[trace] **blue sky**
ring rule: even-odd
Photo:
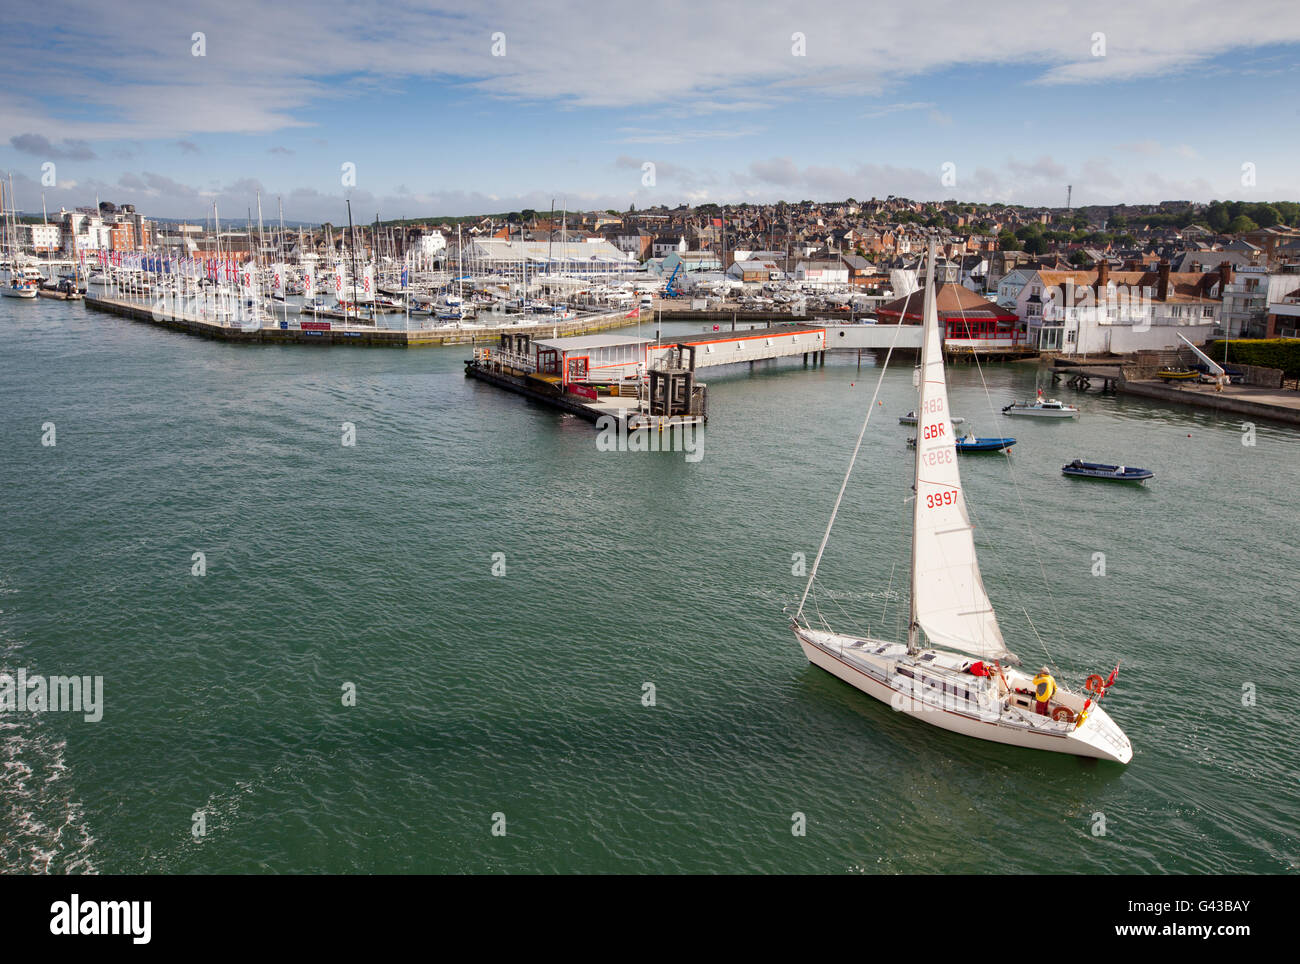
[[[348,196],[359,220],[546,208],[556,196],[575,208],[884,195],[1057,205],[1072,183],[1075,204],[1218,198],[1299,199],[1300,6],[1292,0],[1261,0],[1244,8],[1212,2],[1030,2],[882,4],[828,0],[813,6],[759,3],[484,2],[467,4],[317,0],[313,3],[91,4],[54,0],[10,13],[0,44],[0,164],[12,172],[20,209],[88,203],[98,196],[163,216],[202,218],[216,201],[224,217],[242,217],[259,189],[268,216],[282,195],[287,219],[342,221]],[[345,163],[356,164],[356,185],[341,183]],[[654,163],[654,185],[644,183],[644,164]]]

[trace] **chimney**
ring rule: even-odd
[[[1228,261],[1222,261],[1219,267],[1220,281],[1221,281],[1220,288],[1221,293],[1226,290],[1227,286],[1233,283],[1234,279],[1234,269],[1232,263]]]
[[[1124,262],[1123,270],[1128,272],[1137,271],[1138,269],[1138,262],[1133,259],[1129,259]]]
[[[1161,301],[1167,301],[1169,290],[1169,280],[1170,266],[1168,261],[1162,258],[1158,264],[1158,275],[1157,298]]]
[[[1107,259],[1103,258],[1098,263],[1098,273],[1097,280],[1098,294],[1101,295],[1105,290],[1109,281],[1109,264]]]

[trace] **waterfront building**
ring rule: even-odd
[[[1018,354],[1032,351],[1034,346],[1028,343],[1023,323],[1015,313],[992,302],[953,280],[946,280],[938,284],[935,301],[944,350],[952,352],[977,352],[981,354]],[[908,296],[900,297],[881,305],[876,312],[880,323],[921,325],[924,299],[919,290]],[[955,279],[957,267],[949,264],[946,277]]]
[[[581,241],[510,241],[492,238],[479,238],[466,243],[464,261],[467,270],[473,265],[475,271],[512,277],[522,277],[526,270],[529,277],[544,273],[590,276],[626,273],[637,269],[636,261],[603,239],[588,239]]]
[[[1217,271],[1172,273],[1168,261],[1160,261],[1154,270],[1112,270],[1104,260],[1095,271],[1034,271],[1018,297],[1016,313],[1026,326],[1029,343],[1040,351],[1058,351],[1068,354],[1097,354],[1178,349],[1182,344],[1177,333],[1198,344],[1212,336],[1219,327],[1224,276],[1231,276],[1231,265]]]
[[[849,279],[850,267],[841,260],[809,261],[799,262],[795,267],[794,280],[801,283],[820,285],[848,285]]]

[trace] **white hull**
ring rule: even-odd
[[[1066,405],[1054,399],[1044,401],[1040,399],[1036,402],[1024,403],[1013,403],[1003,408],[1003,413],[1007,415],[1028,416],[1056,418],[1072,418],[1078,416],[1079,410],[1075,407]]]
[[[809,662],[900,712],[905,712],[921,721],[963,735],[997,743],[1106,760],[1127,764],[1133,756],[1129,741],[1100,706],[1093,704],[1083,725],[1059,724],[1030,712],[991,706],[980,708],[951,701],[925,695],[927,691],[889,670],[900,664],[906,668],[915,664],[903,656],[906,647],[877,640],[863,640],[799,628],[795,633]],[[1082,698],[1061,693],[1061,702],[1082,704]],[[873,657],[872,650],[883,647],[888,650],[883,657]],[[866,643],[858,654],[847,648]],[[975,678],[970,677],[967,686],[976,686]],[[905,691],[904,685],[916,687]]]
[[[1012,408],[1005,413],[1009,415],[1042,417],[1055,418],[1072,418],[1078,415],[1078,411],[1054,410],[1016,409]]]
[[[0,288],[0,294],[6,297],[24,299],[33,299],[37,298],[37,289],[33,288],[16,288],[6,287]]]

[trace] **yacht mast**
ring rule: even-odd
[[[918,398],[916,413],[918,437],[914,448],[913,518],[909,592],[908,653],[918,652],[919,625],[917,621],[916,598],[916,565],[917,531],[920,510],[919,483],[921,441],[919,434],[923,429],[926,393],[926,377],[928,366],[929,327],[934,295],[933,287],[935,250],[934,241],[932,237],[929,243],[923,304],[922,335],[922,349]],[[899,324],[905,321],[905,315]],[[945,411],[944,418],[948,417]]]

